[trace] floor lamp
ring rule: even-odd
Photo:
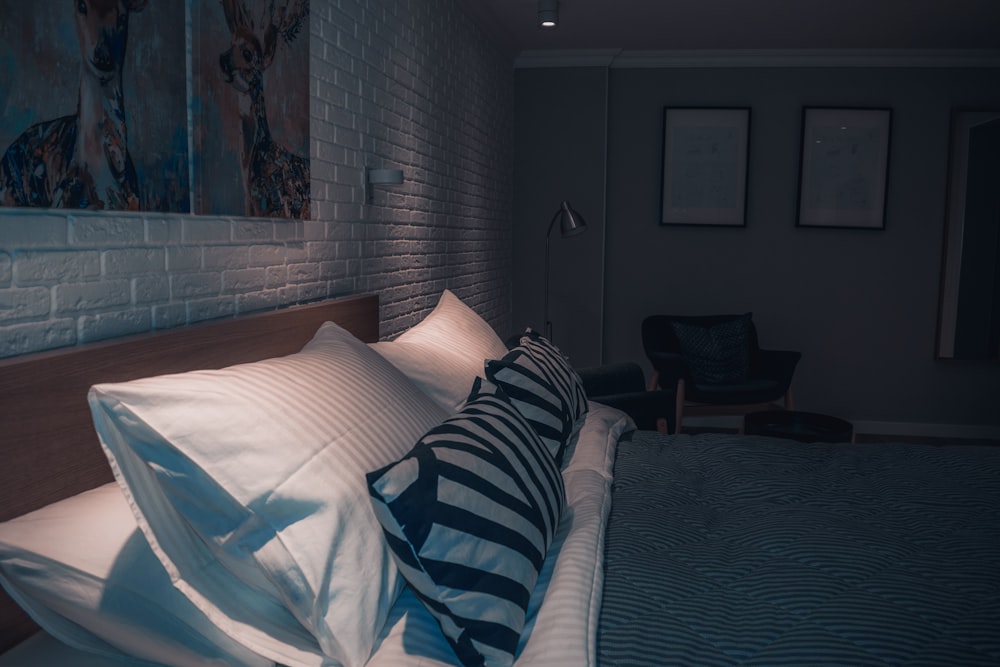
[[[580,214],[573,209],[567,201],[563,200],[560,207],[553,216],[546,232],[545,253],[544,308],[544,319],[545,337],[552,342],[552,324],[549,318],[549,286],[550,252],[550,236],[557,219],[559,220],[561,237],[572,236],[586,231],[586,223]]]

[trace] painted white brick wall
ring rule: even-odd
[[[504,335],[510,332],[512,252],[511,243],[513,112],[513,63],[493,46],[461,8],[459,0],[312,0],[310,117],[313,220],[297,222],[181,215],[45,211],[0,208],[0,358],[344,294],[379,292],[382,304],[382,335],[389,338],[415,323],[433,307],[441,290],[451,288]],[[372,205],[365,203],[364,167],[403,168],[405,184],[376,189]]]

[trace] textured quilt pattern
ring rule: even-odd
[[[717,435],[667,436],[640,431],[618,448],[610,523],[606,538],[605,589],[597,643],[601,666],[732,665],[1000,665],[1000,448],[967,446],[804,444],[772,438]]]

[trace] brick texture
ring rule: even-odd
[[[432,309],[442,289],[451,289],[505,336],[510,330],[512,257],[511,236],[513,145],[513,64],[461,9],[461,0],[423,0],[413,3],[378,0],[312,0],[310,19],[312,220],[299,222],[210,216],[76,212],[0,208],[0,358],[344,294],[379,292],[382,305],[382,337],[391,337],[411,326]],[[367,201],[365,167],[403,169],[404,184],[376,187]]]

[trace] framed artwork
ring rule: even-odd
[[[189,213],[190,193],[186,81],[185,3],[136,0],[23,3],[16,0],[0,0],[0,129],[0,206],[13,207]]]
[[[891,122],[891,109],[812,108],[807,106],[803,111],[797,226],[884,229]]]
[[[749,146],[750,108],[666,108],[664,114],[662,193],[660,225],[746,226],[747,174]]]
[[[193,3],[193,145],[194,205],[196,214],[295,219],[310,219],[311,187],[309,144],[309,0],[224,0]]]

